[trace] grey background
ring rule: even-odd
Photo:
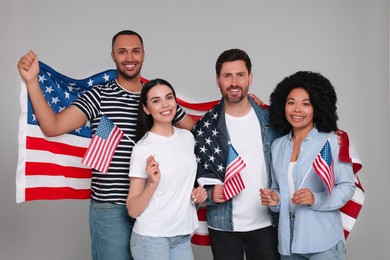
[[[311,70],[320,72],[331,80],[338,94],[339,127],[347,131],[354,141],[364,165],[360,177],[366,191],[366,202],[355,227],[347,241],[347,259],[390,259],[388,246],[390,239],[388,187],[390,182],[389,161],[389,2],[385,0],[341,0],[319,1],[307,0],[285,1],[204,1],[134,1],[70,0],[64,1],[34,0],[2,0],[0,12],[1,53],[0,72],[1,118],[0,185],[0,259],[90,259],[90,244],[88,222],[88,201],[39,201],[15,204],[15,174],[17,159],[20,80],[16,67],[18,59],[30,49],[35,50],[41,60],[67,76],[75,78],[84,78],[101,71],[115,67],[109,55],[112,36],[121,29],[132,29],[140,33],[145,40],[146,58],[143,69],[143,76],[147,78],[162,77],[171,82],[178,93],[199,102],[218,99],[220,94],[215,84],[214,64],[217,57],[224,50],[235,47],[245,49],[251,57],[254,67],[254,82],[250,90],[267,103],[270,94],[275,86],[282,78],[299,70]],[[210,248],[193,246],[196,259],[211,259]]]

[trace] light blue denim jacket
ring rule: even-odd
[[[208,199],[206,200],[207,210],[207,222],[210,227],[221,230],[230,231],[235,230],[233,229],[232,214],[232,202],[233,198],[223,203],[216,203],[211,200],[211,186],[205,187],[208,193]],[[271,144],[274,140],[280,136],[280,134],[276,132],[269,122],[269,113],[268,108],[264,108],[260,107],[250,98],[248,98],[256,114],[259,121],[260,126],[263,145],[264,156],[268,177],[268,188],[271,184]],[[270,214],[272,225],[276,226],[278,222],[278,215],[271,211],[270,210]],[[220,124],[225,124],[224,127],[226,127],[226,123],[225,120],[220,120]],[[228,149],[227,142],[225,147],[221,149]],[[259,196],[259,206],[261,204]],[[223,118],[225,113],[222,113]]]
[[[271,211],[280,212],[279,219],[279,252],[283,255],[290,255],[290,253],[312,253],[325,251],[336,245],[340,240],[344,242],[344,236],[340,212],[339,209],[352,198],[356,187],[354,183],[354,175],[351,163],[346,163],[339,160],[339,147],[337,136],[333,133],[321,133],[314,127],[301,144],[300,153],[293,170],[293,178],[296,191],[302,184],[302,188],[308,188],[313,192],[315,201],[313,206],[303,205],[296,205],[295,209],[294,230],[293,234],[290,234],[290,195],[288,181],[288,169],[291,157],[293,146],[293,142],[290,134],[284,136],[274,141],[272,145],[272,189],[280,194],[280,203],[275,207],[271,207]],[[315,158],[319,153],[328,139],[330,143],[334,165],[335,182],[335,186],[330,196],[328,189],[318,175],[311,166]],[[306,179],[305,176],[308,171]]]

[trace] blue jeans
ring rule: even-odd
[[[137,260],[194,260],[190,241],[191,235],[184,235],[172,237],[158,237],[142,236],[134,232],[132,233],[131,239],[130,246],[133,257]]]
[[[132,230],[135,220],[129,216],[125,205],[119,205],[111,203],[99,202],[91,200],[90,207],[89,217],[91,241],[92,243],[92,260],[129,260],[133,259],[131,255],[129,244]]]

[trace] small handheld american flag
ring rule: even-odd
[[[330,194],[331,194],[332,191],[335,185],[335,179],[333,167],[333,162],[330,144],[328,140],[322,149],[313,162],[313,168],[324,182],[328,189]]]
[[[117,127],[107,116],[103,115],[100,121],[95,134],[93,136],[89,146],[82,160],[82,163],[88,166],[104,173],[107,173],[109,167],[113,156],[116,149],[124,134],[122,130]]]
[[[242,191],[246,187],[243,181],[240,173],[246,166],[245,162],[242,159],[231,144],[229,144],[229,149],[227,161],[227,165],[225,177],[223,190],[225,199],[227,200],[235,196]]]

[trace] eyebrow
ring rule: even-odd
[[[144,50],[140,47],[129,48],[125,47],[119,47],[115,50],[119,51],[124,50],[128,51],[127,50],[131,51],[136,50],[140,50],[140,51]]]
[[[220,74],[223,75],[232,75],[235,74],[233,75],[240,74],[246,74],[246,72],[244,71],[240,71],[242,72],[225,72]]]
[[[290,98],[287,98],[287,100],[294,100],[296,99],[292,97],[288,97]],[[301,101],[310,101],[310,98],[306,98],[308,99],[304,99]]]
[[[150,100],[156,99],[160,99],[160,96],[154,96],[156,97],[151,97]],[[164,96],[167,97],[172,95],[173,97],[173,92],[169,92],[169,93]]]

